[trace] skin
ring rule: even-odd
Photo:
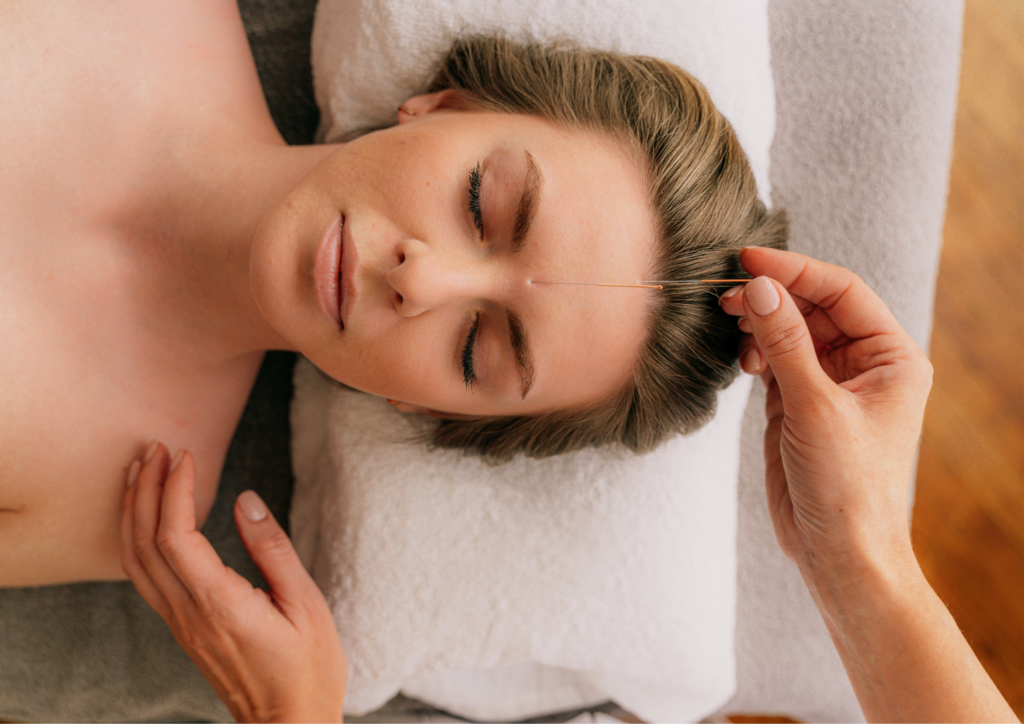
[[[533,285],[531,279],[643,279],[653,251],[653,223],[640,170],[627,152],[597,134],[566,130],[524,115],[448,111],[441,95],[410,98],[397,126],[342,146],[287,147],[269,117],[236,5],[223,2],[31,3],[0,3],[0,67],[19,71],[0,74],[0,156],[0,335],[5,341],[0,376],[11,381],[0,392],[0,586],[124,579],[119,524],[127,467],[155,438],[194,455],[197,524],[201,527],[212,508],[225,455],[266,349],[297,350],[348,385],[400,401],[402,410],[466,414],[520,414],[592,404],[623,386],[644,335],[645,291]],[[359,261],[352,274],[356,295],[341,331],[321,311],[314,288],[313,261],[325,228],[342,212]],[[525,178],[527,150],[542,174],[535,219],[520,251],[510,251],[512,227]],[[533,384],[525,400],[509,342],[505,308],[517,313],[532,350]],[[480,195],[485,234],[475,228],[469,205],[469,173],[480,162],[483,173]],[[470,327],[478,317],[473,386],[467,388],[459,362]]]
[[[654,224],[639,166],[616,144],[598,134],[564,129],[536,117],[444,110],[447,92],[409,99],[396,127],[365,136],[339,149],[317,167],[268,214],[258,230],[252,252],[253,295],[265,317],[297,348],[328,373],[350,386],[425,409],[469,415],[517,415],[595,404],[611,396],[626,383],[645,332],[645,311],[650,291],[532,284],[533,280],[580,281],[641,280],[654,256]],[[343,331],[319,307],[309,273],[324,230],[341,213],[359,265],[351,271],[354,299],[347,299]],[[513,228],[527,173],[527,153],[535,159],[541,176],[536,217],[519,252],[512,249]],[[504,309],[515,311],[529,340],[535,372],[527,397],[514,360]],[[467,192],[469,172],[481,162],[480,205],[483,233],[473,224]],[[473,355],[474,383],[467,386],[459,360],[475,317],[479,319]]]
[[[130,468],[121,528],[124,567],[142,596],[166,621],[179,642],[238,721],[341,721],[348,665],[330,611],[321,593],[302,565],[286,535],[257,495],[249,490],[236,500],[235,517],[244,545],[267,579],[271,592],[262,591],[222,563],[207,539],[197,530],[194,504],[195,466],[193,457],[185,451],[171,459],[165,446],[153,442],[142,460],[135,460]]]

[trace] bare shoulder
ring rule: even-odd
[[[146,109],[155,117],[202,108],[208,118],[236,115],[250,108],[261,112],[266,108],[237,6],[234,0],[117,0],[99,3],[88,0],[10,0],[0,3],[0,95],[6,99],[0,107],[0,128],[27,114],[40,122],[57,107],[87,107],[110,111]]]
[[[200,465],[196,508],[202,520],[211,508],[228,443],[244,404],[251,379],[236,375],[197,379],[182,376],[166,354],[167,339],[146,318],[138,298],[138,257],[124,251],[152,241],[153,235],[127,235],[116,224],[165,189],[170,159],[178,165],[205,162],[199,152],[179,160],[195,139],[223,139],[224,123],[272,129],[235,0],[0,0],[0,338],[5,342],[0,367],[0,535],[0,586],[121,578],[119,528],[125,466],[150,438],[192,450]],[[199,418],[197,425],[183,426],[182,420]]]

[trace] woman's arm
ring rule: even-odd
[[[796,563],[830,632],[867,719],[874,721],[1017,721],[1013,713],[973,653],[946,609],[925,580],[912,551],[907,513],[913,461],[931,381],[931,364],[873,291],[851,272],[795,254],[767,249],[744,249],[743,266],[758,279],[722,295],[723,310],[740,318],[740,328],[746,333],[740,357],[745,371],[760,374],[767,390],[765,448],[767,500],[777,539],[785,554]]]
[[[238,721],[341,721],[347,678],[347,664],[332,614],[320,590],[301,564],[287,536],[254,491],[245,491],[235,503],[235,518],[243,543],[269,584],[270,592],[258,589],[222,562],[206,538],[195,528],[195,467],[191,454],[181,450],[172,462],[165,446],[154,442],[143,461],[132,461],[122,517],[122,565],[140,593],[169,625],[175,637]]]
[[[903,722],[1009,722],[1018,721],[967,643],[947,609],[929,585],[913,556],[907,561],[871,561],[867,559],[821,560],[813,571],[805,572],[805,580],[831,635],[868,721]]]

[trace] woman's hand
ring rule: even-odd
[[[758,278],[723,295],[724,311],[742,318],[741,364],[746,371],[760,375],[767,388],[765,450],[767,499],[776,535],[785,554],[797,563],[827,627],[868,721],[1015,721],[1015,716],[919,569],[911,547],[907,506],[910,475],[932,376],[931,364],[881,301],[857,276],[843,269],[788,252],[760,248],[743,250],[742,266]]]
[[[165,446],[153,442],[144,461],[132,461],[122,517],[123,567],[142,596],[166,621],[179,642],[238,721],[341,721],[348,666],[333,619],[324,597],[299,560],[288,538],[255,492],[245,491],[235,503],[235,518],[243,542],[270,586],[269,595],[223,564],[209,542],[196,528],[194,493],[195,467],[191,454],[181,450],[172,462]]]
[[[747,333],[741,344],[741,363],[745,371],[760,375],[767,389],[765,450],[768,503],[778,541],[784,552],[806,572],[825,561],[846,557],[900,565],[912,559],[908,519],[909,481],[932,375],[930,362],[873,291],[852,272],[793,253],[752,247],[742,252],[743,267],[758,279],[723,294],[721,305],[726,312],[740,317],[740,328]]]

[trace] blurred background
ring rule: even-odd
[[[950,610],[973,649],[1019,717],[1024,717],[1024,3],[1019,0],[966,0],[962,64],[950,186],[930,352],[936,376],[926,415],[919,463],[913,525],[914,548],[929,581]]]

